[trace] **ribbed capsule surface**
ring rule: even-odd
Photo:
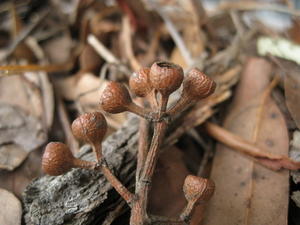
[[[213,80],[198,69],[194,68],[195,69],[190,70],[188,74],[186,76],[183,82],[183,95],[188,95],[194,98],[200,99],[205,98],[212,94],[215,90],[216,86],[216,84]]]
[[[196,202],[206,201],[210,199],[213,194],[215,189],[215,185],[213,181],[211,180],[199,177],[198,176],[188,175],[185,180],[184,183],[183,189],[185,197],[188,201],[198,201]]]
[[[133,74],[130,78],[129,83],[130,88],[136,95],[140,97],[144,97],[150,93],[152,89],[149,79],[150,68],[141,68],[138,72],[134,73]]]
[[[110,113],[119,113],[123,112],[127,110],[126,106],[130,104],[132,101],[129,93],[126,87],[123,85],[117,82],[112,81],[107,84],[107,85],[103,92],[100,98],[100,104],[103,110]]]
[[[73,166],[73,160],[74,158],[69,148],[65,144],[58,142],[50,142],[46,147],[42,159],[42,167],[43,171],[49,175],[54,176],[62,175],[63,174],[69,171]]]
[[[72,126],[72,131],[75,137],[80,140],[91,144],[101,143],[106,133],[107,129],[107,123],[105,117],[99,112],[93,112],[91,113],[86,113],[80,116],[73,121]]]
[[[183,70],[180,66],[173,63],[160,61],[162,62],[156,62],[151,66],[149,78],[152,87],[156,89],[158,91],[163,95],[169,95],[180,87],[183,80]]]

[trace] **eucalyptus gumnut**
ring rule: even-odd
[[[200,99],[205,98],[212,94],[215,90],[216,86],[216,84],[212,79],[196,68],[192,68],[186,76],[183,82],[183,91],[182,96],[183,98]]]
[[[74,158],[70,150],[67,145],[64,144],[59,142],[50,142],[46,147],[42,159],[42,168],[44,172],[52,176],[56,176],[61,175],[67,172],[72,168],[73,168],[73,162]]]
[[[72,131],[74,135],[77,139],[93,145],[100,144],[102,141],[106,133],[107,129],[107,123],[105,118],[102,113],[98,112],[90,112],[92,113],[87,113],[83,114],[73,121],[72,126]]]
[[[164,96],[169,96],[169,95],[180,87],[183,80],[183,70],[180,66],[173,63],[160,61],[161,62],[156,62],[151,66],[149,78],[152,87],[154,88]]]
[[[177,103],[168,111],[168,114],[172,116],[173,115],[180,112],[186,108],[189,104],[196,100],[202,99],[207,97],[212,94],[215,90],[216,86],[216,84],[212,79],[196,68],[194,68],[187,74],[183,82],[183,90],[181,96],[181,97]]]
[[[132,103],[132,100],[128,91],[126,87],[123,85],[117,82],[112,81],[107,84],[107,85],[102,94],[100,100],[100,106],[101,104],[103,110],[110,113],[120,113],[128,110],[126,107]]]
[[[196,202],[198,203],[206,201],[210,199],[213,194],[215,189],[215,185],[213,181],[211,180],[199,177],[198,176],[188,175],[185,179],[183,189],[185,197],[189,202]]]
[[[152,90],[152,88],[149,81],[149,77],[150,69],[148,68],[141,68],[140,70],[132,75],[129,80],[129,84],[130,88],[136,95],[140,97],[144,97],[148,95]]]

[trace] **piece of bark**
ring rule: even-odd
[[[119,195],[113,189],[101,173],[79,169],[74,169],[67,174],[57,177],[45,176],[35,180],[26,189],[23,195],[23,199],[25,215],[25,220],[26,224],[50,225],[67,224],[72,224],[76,225],[83,224],[90,224],[92,220],[102,221],[110,208],[114,207]],[[106,139],[103,145],[104,156],[107,160],[109,165],[113,170],[118,178],[127,185],[134,181],[134,171],[138,137],[137,133],[138,127],[138,119],[132,117],[124,127]],[[82,150],[81,158],[88,160],[94,160],[90,147],[83,147]]]
[[[266,225],[268,224],[281,225],[287,224],[287,216],[289,189],[289,175],[287,170],[275,172],[256,164],[253,160],[233,151],[228,151],[227,147],[219,144],[215,155],[211,177],[216,182],[216,190],[214,195],[209,203],[204,216],[203,225],[231,225],[235,224],[242,225]],[[256,143],[268,151],[276,154],[287,155],[289,142],[287,128],[283,116],[274,102],[270,97],[264,103],[262,113],[259,113],[262,102],[263,93],[269,81],[272,68],[270,64],[263,59],[257,58],[252,58],[247,63],[238,88],[235,94],[235,98],[230,112],[225,120],[224,127],[234,133],[248,140]],[[258,129],[258,135],[254,134]]]

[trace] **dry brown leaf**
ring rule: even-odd
[[[182,188],[183,184],[185,178],[189,173],[184,162],[183,153],[179,149],[175,147],[171,147],[162,154],[159,159],[155,174],[153,180],[153,186],[151,190],[149,199],[150,201],[149,209],[152,214],[163,216],[176,217],[180,214],[180,211],[185,207],[186,201],[184,197]]]
[[[23,41],[17,45],[13,53],[13,56],[18,59],[25,59],[29,62],[36,62],[37,60],[33,52],[27,44]],[[13,36],[12,34],[12,36],[15,40],[16,39],[22,29],[23,25],[23,23],[20,17],[17,12],[14,4],[12,4],[11,7],[10,11],[12,18],[12,24],[11,28]]]
[[[74,44],[70,36],[67,32],[63,32],[60,36],[49,40],[43,45],[43,49],[48,57],[51,63],[57,64],[61,64],[67,62],[71,57],[72,59],[71,52],[71,51],[74,46]]]
[[[0,214],[0,224],[7,225],[17,225],[21,224],[22,209],[20,201],[11,193],[6,190],[2,189],[0,189],[0,203],[1,207]]]
[[[7,104],[0,104],[0,129],[1,133],[0,138],[0,153],[1,157],[0,164],[0,168],[10,170],[12,170],[20,165],[31,151],[35,149],[45,142],[48,136],[43,132],[41,124],[36,118],[32,116],[25,113],[21,108],[12,106]]]
[[[293,41],[294,42],[300,44],[300,22],[299,18],[294,18],[294,22],[292,28],[290,28],[288,32],[290,37]]]
[[[288,109],[298,128],[300,128],[300,103],[299,105],[300,99],[300,76],[299,78],[300,67],[296,65],[292,65],[288,64],[289,65],[289,71],[286,73],[284,81],[285,96],[286,100],[286,104]]]
[[[0,78],[0,130],[1,134],[0,138],[1,154],[1,168],[3,169],[12,170],[19,166],[30,152],[38,147],[46,141],[47,137],[47,130],[51,127],[53,119],[54,103],[52,89],[51,85],[46,74],[42,72],[38,72],[34,73],[30,72],[26,72],[24,76],[13,76]],[[8,152],[8,146],[10,150]]]
[[[72,76],[64,79],[61,79],[57,80],[56,84],[55,84],[62,97],[65,99],[74,101],[78,99],[83,106],[86,105],[98,105],[99,103],[99,93],[101,93],[105,86],[106,82],[106,81],[102,80],[99,78],[90,73],[86,73],[81,76],[79,80],[77,80],[76,76]]]
[[[220,225],[245,224],[249,225],[268,224],[282,225],[287,224],[287,217],[289,186],[288,180],[289,178],[288,171],[275,172],[268,169],[257,164],[252,160],[234,151],[226,151],[227,147],[222,145],[218,145],[216,154],[214,159],[211,177],[216,182],[216,190],[214,195],[207,208],[203,224],[208,225]],[[247,63],[233,102],[232,108],[227,117],[224,124],[225,128],[238,135],[248,140],[256,143],[260,145],[265,149],[275,154],[287,155],[289,140],[286,125],[283,116],[273,101],[269,97],[266,102],[261,102],[262,94],[269,82],[271,71],[271,65],[263,59],[257,58],[252,58]]]
[[[79,58],[80,71],[77,73],[90,73],[97,74],[103,62],[102,58],[99,55],[94,49],[92,46],[86,44],[85,46],[84,46]]]
[[[49,80],[46,73],[42,72],[25,72],[24,76],[10,76],[0,77],[0,102],[9,104],[14,105],[19,107],[31,115],[43,121],[44,123],[43,125],[49,129],[52,126],[54,110],[54,101],[52,85]]]
[[[15,144],[7,144],[3,145],[0,145],[0,169],[5,169],[10,171],[14,169],[14,168],[18,166],[24,161],[28,154],[23,148]]]
[[[42,172],[41,171],[41,159],[42,153],[41,149],[37,149],[37,150],[31,152],[27,157],[24,163],[23,163],[17,168],[13,171],[8,171],[0,170],[0,188],[4,188],[4,189],[8,190],[14,194],[19,198],[22,198],[22,194],[27,185],[35,178],[39,176],[41,176]]]
[[[170,61],[179,65],[181,65],[181,67],[185,69],[189,67],[188,66],[180,52],[178,48],[176,46],[172,52],[170,59]]]

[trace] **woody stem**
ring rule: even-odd
[[[119,180],[112,172],[108,166],[106,161],[105,160],[102,155],[102,148],[101,144],[99,145],[93,145],[93,149],[96,154],[97,158],[97,163],[101,166],[95,169],[100,169],[103,174],[110,183],[114,188],[130,206],[134,198],[134,194],[131,193]]]
[[[155,168],[157,163],[159,149],[163,141],[163,138],[168,124],[164,121],[155,123],[154,134],[151,143],[149,151],[147,155],[145,163],[140,179],[136,188],[136,192],[138,198],[134,205],[132,209],[130,221],[130,225],[141,225],[145,224],[148,219],[147,213],[148,195],[150,190],[150,186]],[[168,97],[162,97],[160,102],[159,111],[159,116],[166,112],[165,111],[167,107]]]
[[[157,117],[153,111],[143,108],[132,102],[133,103],[131,103],[127,106],[127,110],[150,121],[157,119],[156,117]]]

